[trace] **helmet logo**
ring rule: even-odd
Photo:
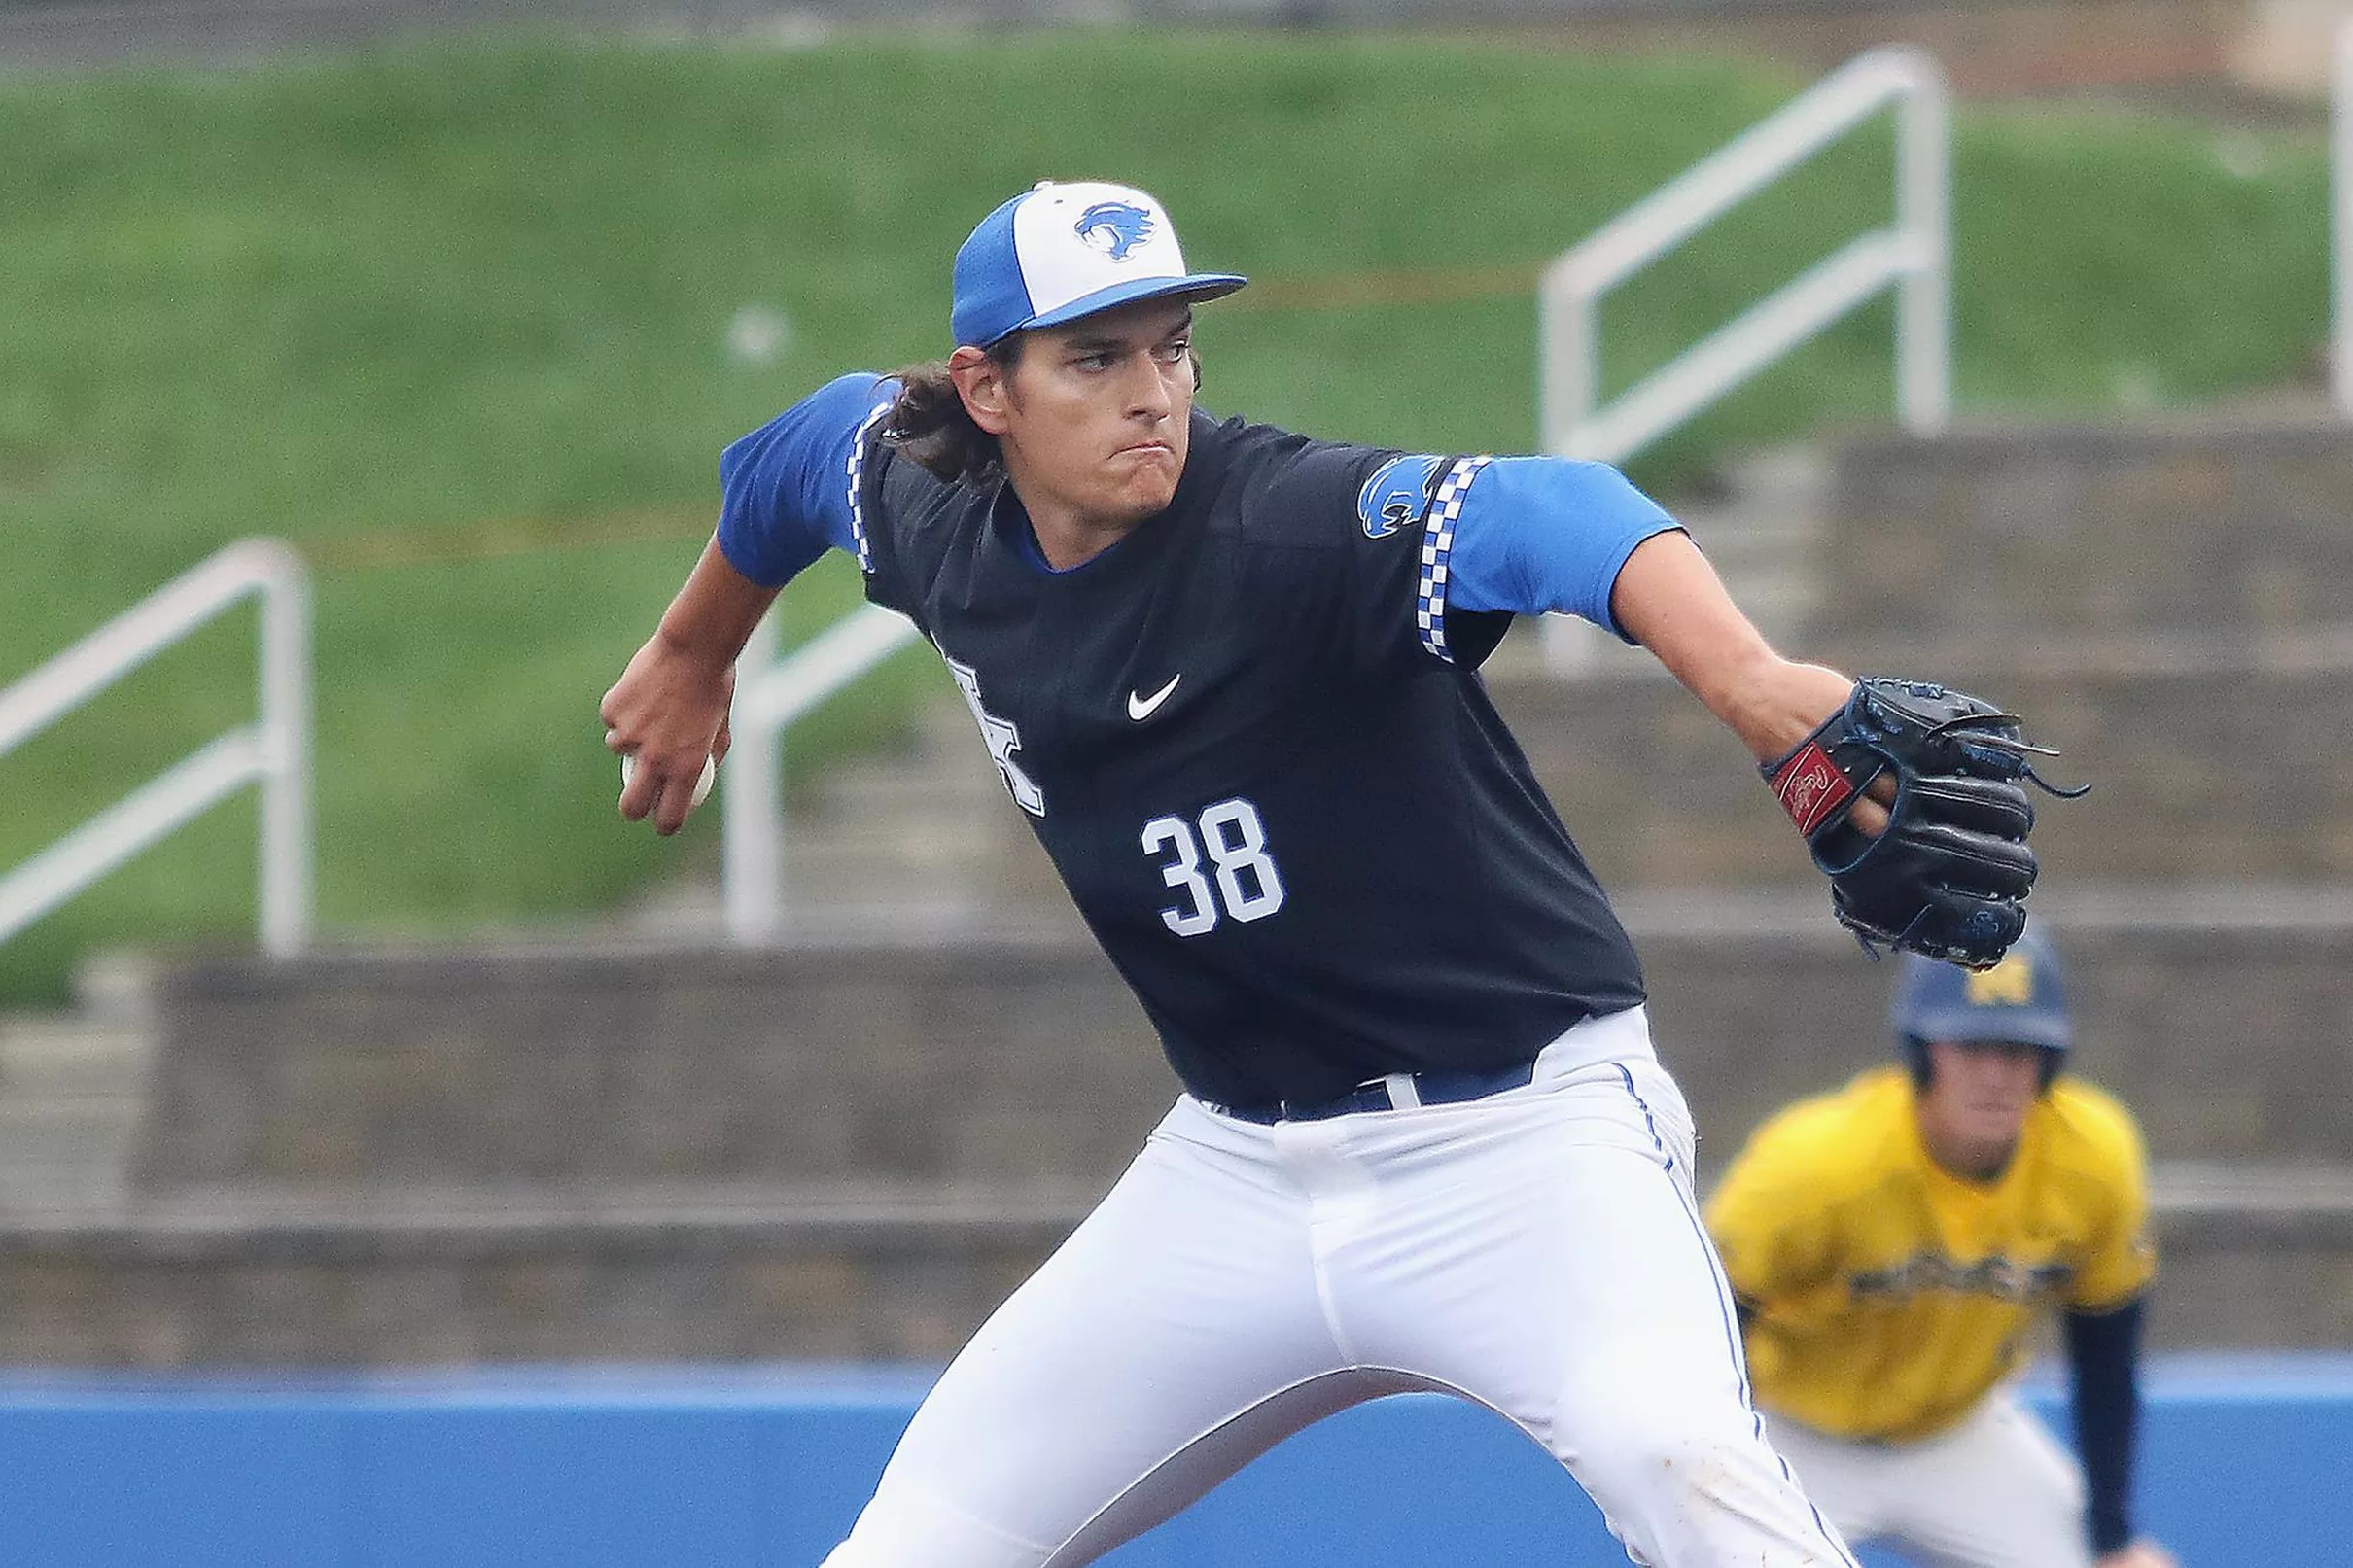
[[[1991,969],[1967,973],[1964,981],[1966,1000],[1971,1005],[2031,1005],[2033,998],[2033,960],[2024,954],[2015,952]]]
[[[1149,239],[1155,227],[1150,213],[1126,201],[1106,200],[1092,205],[1081,214],[1073,229],[1080,241],[1114,261],[1126,261],[1133,250]]]

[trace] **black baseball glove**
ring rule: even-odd
[[[1858,679],[1847,701],[1791,752],[1760,769],[1804,836],[1814,862],[1832,881],[1834,913],[1875,958],[1882,945],[1979,969],[1996,963],[2025,926],[2023,903],[2039,870],[2026,839],[2036,817],[2024,782],[2070,799],[2089,789],[2060,790],[2036,775],[2030,757],[2055,753],[2023,739],[2019,718],[1942,685],[1875,677]],[[1883,775],[1893,776],[1894,795],[1887,827],[1876,837],[1863,834],[1849,820],[1854,800]]]

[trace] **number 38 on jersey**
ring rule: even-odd
[[[1232,798],[1204,808],[1194,819],[1175,815],[1159,817],[1143,824],[1141,849],[1159,864],[1165,884],[1177,890],[1177,901],[1158,912],[1170,930],[1181,937],[1198,937],[1214,929],[1223,919],[1248,923],[1275,914],[1284,902],[1284,887],[1267,845],[1264,826],[1256,806],[1245,798]]]

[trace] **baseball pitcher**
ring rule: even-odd
[[[1609,467],[1559,459],[1413,452],[1318,440],[1196,408],[1195,312],[1246,280],[1188,268],[1167,211],[1131,186],[1042,183],[985,217],[956,255],[948,359],[832,382],[725,451],[717,537],[601,708],[611,748],[639,760],[619,810],[675,832],[724,732],[734,658],[778,589],[828,547],[856,557],[870,599],[907,614],[938,649],[1018,810],[1155,1027],[1184,1093],[1101,1205],[980,1330],[925,1400],[831,1568],[1076,1568],[1176,1512],[1289,1432],[1351,1404],[1405,1389],[1442,1390],[1501,1411],[1584,1484],[1637,1561],[1663,1568],[1797,1568],[1850,1561],[1760,1433],[1725,1287],[1694,1199],[1689,1114],[1653,1049],[1633,948],[1475,674],[1516,614],[1574,612],[1648,648],[1741,738],[1831,877],[1835,913],[1864,939],[1990,964],[2024,924],[2028,750],[2015,719],[1936,685],[1851,678],[1773,652],[1674,521]]]

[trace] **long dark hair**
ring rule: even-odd
[[[933,360],[895,371],[901,388],[883,423],[882,437],[922,467],[945,481],[990,482],[1003,474],[1002,453],[998,438],[974,424],[950,375],[947,360]],[[1011,376],[1020,360],[1026,333],[1016,332],[984,351],[1005,376]]]

